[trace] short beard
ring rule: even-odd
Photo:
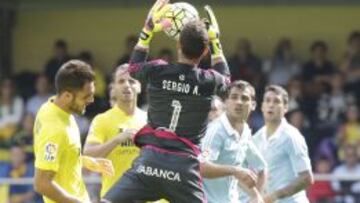
[[[85,114],[85,109],[81,111],[79,111],[76,109],[73,110],[73,111],[76,115],[81,116]]]
[[[81,116],[85,114],[85,109],[81,110],[80,111],[77,107],[76,109],[77,106],[75,102],[75,96],[70,103],[69,106],[69,110],[73,113],[74,113],[79,116]]]
[[[77,108],[73,108],[77,106],[75,105],[74,107],[73,105],[71,106],[70,107],[71,112],[72,112],[78,115],[79,116],[81,116],[85,114],[85,109],[81,110]]]

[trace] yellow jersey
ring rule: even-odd
[[[124,130],[131,128],[135,129],[139,129],[145,125],[147,120],[147,116],[145,112],[137,108],[134,115],[128,115],[118,107],[116,105],[104,113],[98,115],[93,119],[86,142],[92,144],[103,144],[112,139]],[[139,153],[139,149],[133,144],[131,140],[129,140],[124,143],[116,147],[108,154],[106,158],[112,161],[115,171],[115,176],[111,177],[103,176],[102,179],[101,197],[103,197],[106,193],[117,180],[131,167],[133,160],[137,157]]]
[[[70,194],[80,198],[84,202],[90,202],[88,194],[84,183],[82,177],[81,145],[79,129],[73,116],[66,112],[49,100],[47,103],[43,104],[36,116],[34,130],[34,141],[35,163],[35,167],[42,170],[47,170],[54,171],[56,174],[54,180],[58,185]],[[45,203],[54,203],[56,202],[44,196]]]

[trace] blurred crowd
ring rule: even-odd
[[[242,79],[248,81],[256,87],[257,95],[261,95],[266,84],[277,84],[286,87],[290,97],[288,118],[290,122],[300,130],[306,139],[313,164],[313,170],[318,174],[355,175],[360,175],[360,124],[359,115],[360,93],[360,31],[355,31],[349,34],[347,41],[347,49],[338,63],[328,57],[330,48],[325,41],[319,40],[312,42],[309,51],[311,57],[305,60],[301,60],[294,51],[292,40],[287,38],[280,39],[273,51],[272,57],[267,59],[259,57],[253,50],[251,43],[247,38],[239,39],[236,45],[235,52],[227,56],[233,80]],[[66,40],[59,39],[54,44],[54,56],[47,61],[41,73],[24,72],[8,77],[1,78],[0,89],[0,177],[33,177],[33,125],[36,114],[41,105],[54,94],[54,80],[56,72],[64,62],[74,58],[80,59],[92,65],[96,74],[96,93],[95,102],[87,108],[85,116],[75,116],[84,141],[92,118],[110,107],[109,84],[110,73],[106,73],[98,66],[92,53],[86,50],[74,55],[70,54]],[[335,200],[342,202],[360,202],[360,198],[353,194],[360,194],[360,182],[348,181],[337,182],[317,181],[309,190],[308,194],[312,202],[331,202]],[[3,192],[10,192],[11,202],[29,202],[37,198],[31,186],[16,185]],[[125,51],[114,64],[114,68],[120,64],[128,62],[132,50],[137,41],[137,36],[130,35],[125,40]],[[263,119],[259,109],[252,114],[249,123],[255,133],[263,124]],[[175,55],[170,48],[162,48],[154,58],[159,58],[171,62],[175,59]],[[146,108],[146,93],[144,90],[138,102],[139,107]],[[222,105],[220,100],[215,100],[213,107],[215,111],[220,110]],[[210,67],[210,60],[204,60],[199,67],[203,68]],[[260,105],[262,98],[256,98]]]

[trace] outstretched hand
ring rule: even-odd
[[[169,0],[157,0],[150,10],[146,19],[144,28],[148,31],[151,32],[158,32],[171,25],[171,23],[170,19],[162,18],[165,12],[172,8],[171,7],[169,3]]]
[[[111,160],[106,159],[102,158],[95,158],[87,156],[82,156],[83,163],[84,167],[91,171],[101,173],[102,175],[113,176],[114,176],[115,173],[114,170]]]
[[[234,177],[243,184],[249,188],[255,187],[257,182],[257,175],[255,173],[248,169],[242,168],[237,168],[237,170],[235,172]]]
[[[205,24],[207,25],[207,29],[210,42],[210,48],[212,56],[212,58],[224,58],[220,41],[220,32],[217,20],[214,13],[212,9],[209,5],[206,5],[204,8],[206,12],[207,16],[208,17],[204,19]]]
[[[220,32],[217,20],[214,13],[212,9],[209,5],[206,5],[204,8],[206,12],[207,16],[207,19],[205,19],[205,22],[207,26],[209,38],[210,40],[219,39],[220,35]]]

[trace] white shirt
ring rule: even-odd
[[[298,173],[306,171],[311,171],[311,165],[308,153],[308,149],[304,138],[298,130],[287,122],[284,118],[281,123],[274,133],[274,134],[267,138],[266,127],[262,127],[254,136],[253,139],[255,144],[260,150],[268,165],[268,180],[265,189],[267,193],[270,193],[283,188],[290,184],[298,177]],[[306,196],[305,190],[303,190],[290,197],[279,200],[275,203],[305,203],[309,202]]]
[[[209,124],[206,134],[201,143],[202,154],[202,158],[213,163],[224,165],[241,166],[245,161],[255,168],[252,169],[260,171],[264,169],[266,164],[259,151],[251,140],[251,130],[245,122],[241,135],[232,127],[225,113],[220,116],[220,117]],[[233,176],[231,176],[213,179],[204,179],[204,186],[207,197],[208,203],[239,203],[237,181]]]

